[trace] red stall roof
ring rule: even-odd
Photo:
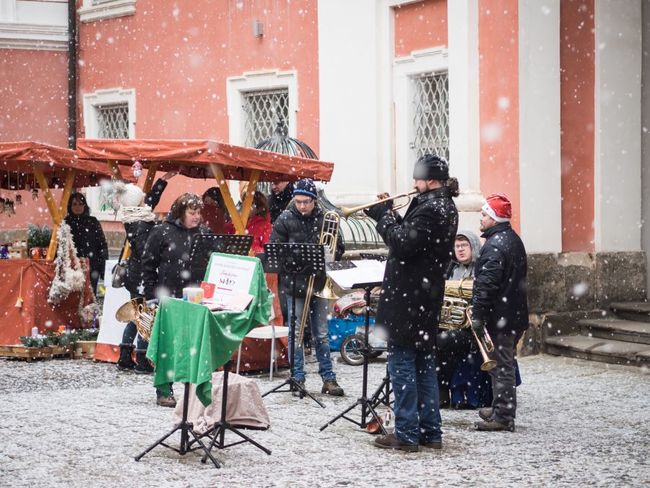
[[[93,161],[79,160],[77,156],[73,150],[31,141],[22,141],[18,142],[0,142],[0,189],[21,190],[28,186],[32,188],[38,186],[34,179],[34,164],[41,168],[50,188],[62,187],[66,176],[69,171],[74,169],[76,173],[73,186],[77,187],[92,186],[96,185],[101,178],[111,178],[112,172],[107,164]]]
[[[131,166],[137,160],[146,168],[150,163],[158,163],[158,171],[179,171],[183,175],[195,178],[213,178],[209,165],[216,164],[220,166],[226,179],[239,180],[248,180],[253,169],[261,171],[259,181],[283,181],[307,178],[323,181],[329,181],[334,167],[333,163],[326,162],[281,154],[208,140],[178,140],[132,139],[115,140],[101,139],[78,139],[77,144],[77,153],[79,157],[96,161],[115,161],[119,164]]]

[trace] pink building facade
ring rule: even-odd
[[[330,200],[339,205],[366,203],[380,191],[399,192],[410,189],[412,166],[418,155],[431,150],[446,155],[461,184],[461,226],[476,229],[482,197],[493,192],[506,192],[514,203],[514,222],[539,270],[539,280],[564,291],[538,298],[551,307],[554,301],[570,306],[571,284],[580,279],[593,286],[593,304],[599,304],[598,293],[609,298],[645,294],[650,212],[650,92],[649,69],[650,5],[649,0],[547,0],[355,0],[198,0],[189,4],[149,0],[77,0],[78,58],[76,94],[78,137],[207,138],[251,146],[270,134],[279,113],[293,136],[307,142],[322,158],[336,163],[334,175],[326,190]],[[0,0],[0,140],[30,139],[67,146],[67,1]],[[46,221],[45,205],[39,202],[18,208],[16,217],[0,216],[0,231],[24,227],[28,221]],[[180,191],[202,191],[213,183],[192,181],[176,178],[159,207],[163,211]],[[609,275],[612,264],[628,278],[613,290],[598,292],[599,282]],[[107,229],[119,228],[93,191],[88,196]],[[541,271],[549,267],[554,270],[550,279]],[[578,279],[567,273],[576,268]]]

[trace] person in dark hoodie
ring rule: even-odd
[[[85,196],[80,193],[73,193],[70,197],[68,204],[65,222],[70,226],[74,243],[77,250],[78,257],[84,257],[89,258],[91,285],[94,293],[96,290],[99,278],[103,275],[105,263],[108,258],[108,248],[104,233],[98,220],[90,215],[89,208]]]
[[[113,189],[114,208],[118,210],[117,218],[123,223],[130,249],[130,256],[126,263],[126,271],[124,287],[129,291],[132,299],[143,296],[142,281],[142,263],[145,247],[149,233],[157,223],[153,209],[157,206],[168,181],[177,173],[169,172],[156,181],[150,191],[146,194],[136,185],[119,182],[114,184]],[[117,367],[121,370],[133,370],[137,373],[151,373],[152,369],[150,364],[146,357],[146,350],[149,344],[142,337],[138,336],[136,352],[136,363],[132,359],[133,343],[137,333],[136,326],[133,322],[129,322],[124,330]]]
[[[317,201],[318,197],[316,188],[312,179],[302,179],[296,185],[293,193],[294,197],[286,210],[278,217],[273,226],[270,242],[283,243],[319,243],[324,214]],[[337,383],[330,356],[328,326],[327,322],[328,300],[312,295],[308,308],[309,318],[305,323],[310,326],[319,366],[319,373],[323,381],[321,392],[334,396],[344,396],[344,391]],[[295,301],[296,329],[301,322],[303,307],[305,302],[308,276],[304,275],[296,275],[295,297],[293,294],[293,275],[282,273],[280,277],[281,288],[280,293],[285,294],[287,298],[287,307],[291,316],[292,301]],[[303,344],[295,343],[293,378],[304,387],[305,380]],[[314,280],[314,290],[318,291],[324,288],[326,280],[325,272],[321,272]],[[344,252],[344,246],[339,234],[335,248],[335,260],[340,259]],[[291,317],[287,320],[291,324]]]
[[[271,182],[271,192],[268,197],[268,201],[270,213],[271,222],[273,225],[280,215],[287,207],[289,203],[293,198],[294,184],[290,182]]]
[[[476,408],[485,407],[491,403],[491,391],[489,375],[480,370],[482,360],[474,339],[469,329],[440,330],[437,336],[437,347],[439,372],[438,379],[440,394],[440,408],[452,407],[457,409]],[[481,248],[480,238],[473,232],[465,230],[457,232],[454,247],[454,256],[447,274],[449,280],[457,281],[464,280],[473,280],[475,263]]]

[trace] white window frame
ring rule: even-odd
[[[227,78],[226,85],[229,126],[229,143],[236,145],[243,145],[246,138],[245,129],[246,114],[243,109],[244,97],[247,93],[269,90],[282,89],[288,90],[289,103],[288,108],[288,128],[290,137],[296,137],[297,131],[298,94],[297,83],[297,71],[286,71],[270,70],[268,71],[246,72],[241,75]]]
[[[406,191],[412,188],[412,176],[413,166],[416,159],[416,150],[410,146],[415,137],[415,133],[413,125],[414,110],[412,104],[415,89],[413,81],[413,77],[433,73],[448,72],[449,66],[447,48],[439,47],[435,48],[415,51],[407,56],[394,59],[393,79],[395,112],[395,160],[403,163],[395,166],[395,180],[397,191]]]
[[[33,2],[18,0],[0,0],[0,49],[15,49],[64,51],[68,50],[68,28],[67,3],[62,0]]]
[[[85,23],[108,19],[134,15],[136,11],[136,0],[83,0],[83,4],[78,10],[80,21]]]
[[[127,103],[128,107],[128,113],[129,139],[135,139],[136,111],[136,93],[135,89],[126,89],[116,88],[99,90],[92,93],[83,94],[83,113],[85,137],[89,139],[97,138],[99,133],[98,112],[98,106]],[[99,211],[99,205],[104,189],[100,186],[96,187],[89,187],[84,189],[91,214],[100,220],[105,220],[115,221],[116,217],[114,212],[104,211]]]

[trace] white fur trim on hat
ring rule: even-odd
[[[483,204],[481,210],[484,212],[489,215],[492,219],[498,223],[509,222],[510,220],[511,219],[497,216],[493,208],[489,205],[487,201]]]
[[[144,198],[144,193],[141,188],[134,184],[126,184],[123,182],[117,182],[113,185],[114,197],[121,207],[136,207],[142,205]]]

